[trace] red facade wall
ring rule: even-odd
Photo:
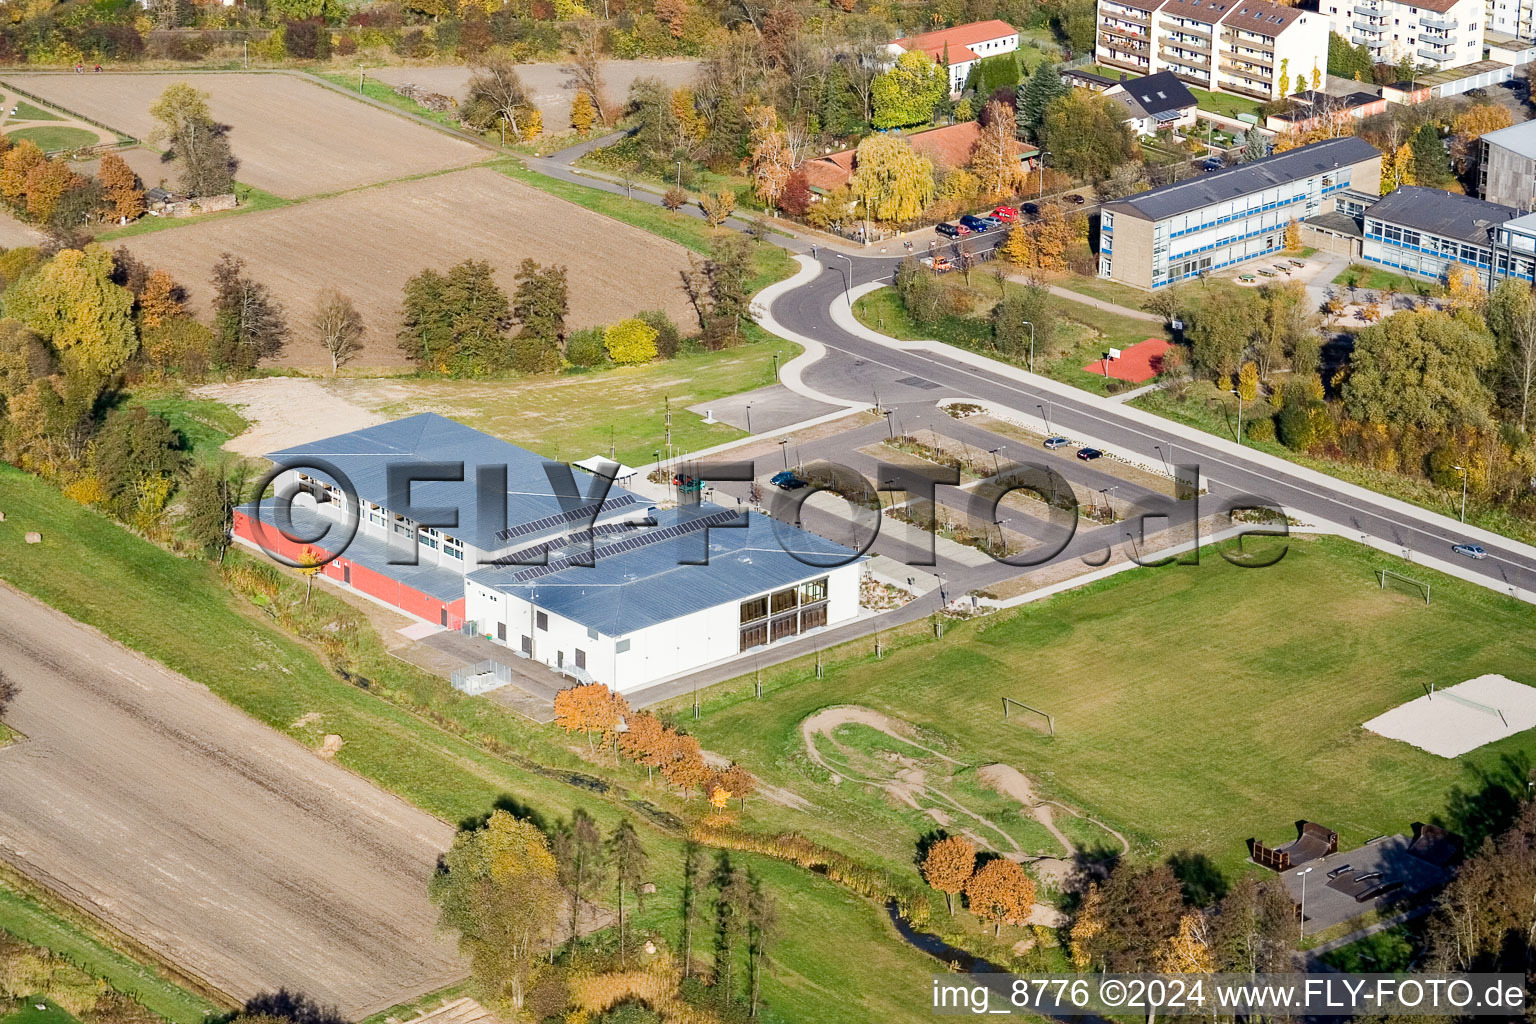
[[[340,583],[347,583],[347,575],[350,568],[350,587],[422,619],[456,629],[462,626],[465,602],[463,597],[447,602],[423,593],[348,559],[343,555],[328,562],[322,569],[322,574]],[[297,562],[304,548],[316,546],[296,543],[269,526],[262,531],[261,541],[257,540],[255,527],[247,513],[236,511],[234,517],[234,532],[236,536],[259,546],[264,541],[266,547]]]

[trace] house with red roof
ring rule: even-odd
[[[889,44],[889,51],[893,59],[907,52],[917,51],[926,52],[937,64],[948,62],[951,93],[959,93],[963,89],[972,67],[981,59],[1015,51],[1019,45],[1018,31],[1006,22],[995,20],[975,22],[895,40]]]

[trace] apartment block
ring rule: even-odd
[[[1373,194],[1379,191],[1381,154],[1361,138],[1331,139],[1103,204],[1101,218],[1099,276],[1150,290],[1283,250],[1286,225],[1332,208],[1331,197],[1348,189]]]
[[[1474,63],[1482,59],[1483,35],[1489,9],[1511,0],[1419,0],[1413,4],[1404,0],[1321,0],[1320,9],[1329,19],[1332,30],[1356,45],[1365,45],[1375,62],[1396,63],[1405,58],[1438,71]],[[1518,17],[1518,6],[1510,16]]]
[[[1308,88],[1313,71],[1326,71],[1329,22],[1321,13],[1258,0],[1099,0],[1096,59],[1101,65],[1145,75],[1168,70],[1188,84],[1211,91],[1236,93],[1267,101],[1295,92],[1298,75]]]

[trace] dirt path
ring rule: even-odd
[[[315,380],[289,377],[268,377],[229,383],[207,384],[194,389],[194,393],[233,406],[252,423],[248,430],[226,443],[225,448],[238,454],[255,457],[306,442],[382,423],[384,417],[345,400]]]
[[[756,788],[756,793],[771,802],[799,811],[808,811],[814,808],[809,801],[790,790],[769,784],[758,778]],[[708,765],[715,768],[725,768],[732,763],[731,759],[711,751],[705,750],[700,752]]]

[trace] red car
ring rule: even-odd
[[[1006,223],[1012,223],[1017,219],[1018,211],[1015,207],[1000,205],[993,209],[993,216]]]

